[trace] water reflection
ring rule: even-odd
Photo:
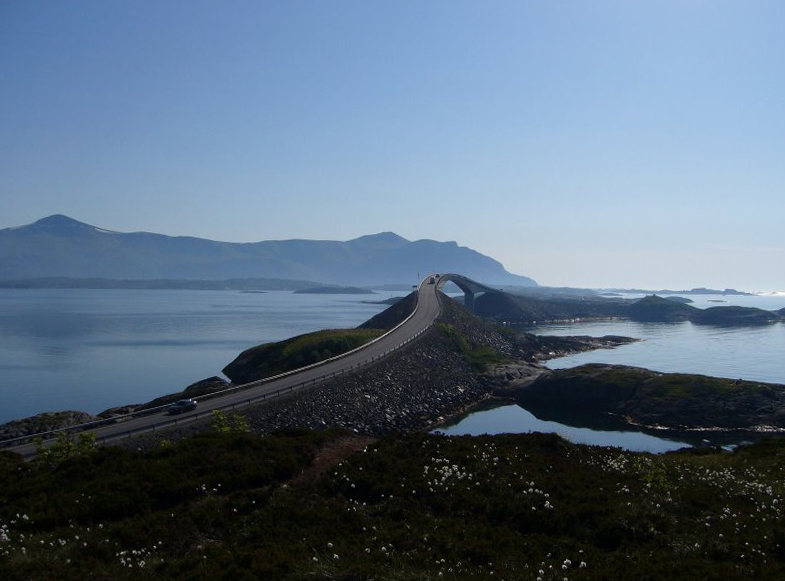
[[[554,421],[542,420],[520,406],[513,404],[472,412],[453,425],[445,425],[436,431],[448,435],[471,435],[542,432],[558,434],[570,442],[583,444],[620,447],[628,450],[660,453],[692,446],[689,443],[655,436],[640,432],[595,429],[565,425]]]
[[[591,336],[618,335],[636,338],[640,341],[612,349],[602,349],[549,360],[546,365],[553,369],[569,368],[589,363],[632,365],[663,372],[691,373],[775,383],[785,383],[785,366],[782,362],[785,351],[785,324],[781,323],[754,327],[723,327],[696,325],[688,322],[674,323],[642,323],[618,320],[610,321],[544,325],[525,329],[540,335],[587,335]]]

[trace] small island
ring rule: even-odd
[[[515,396],[516,400],[527,409],[547,419],[556,419],[565,414],[574,420],[577,411],[586,423],[614,417],[627,425],[657,429],[717,431],[736,430],[755,432],[785,432],[785,386],[741,379],[731,379],[684,373],[665,373],[629,366],[601,364],[587,364],[575,368],[556,370],[540,375],[535,381],[519,390]]]
[[[294,291],[294,294],[355,294],[353,295],[361,294],[365,295],[370,294],[376,294],[372,290],[356,287],[344,287],[324,286],[322,287],[316,287]]]

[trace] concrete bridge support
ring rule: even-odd
[[[464,307],[473,312],[475,309],[475,301],[476,295],[490,292],[499,294],[499,290],[477,282],[461,275],[453,274],[445,274],[440,277],[438,284],[442,287],[446,282],[450,281],[457,285],[464,294]]]
[[[474,293],[472,291],[464,289],[464,307],[473,312],[475,307],[474,301],[475,297]]]

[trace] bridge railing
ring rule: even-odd
[[[252,389],[310,369],[321,367],[350,356],[388,337],[412,319],[418,311],[419,306],[419,288],[415,297],[416,303],[411,313],[400,323],[382,335],[352,350],[310,365],[259,380],[235,386],[191,399],[198,401],[205,401],[225,396],[238,391]],[[31,442],[38,438],[49,439],[60,433],[74,433],[116,424],[135,418],[153,415],[169,408],[171,404],[166,404],[112,417],[17,437],[0,441],[0,449]],[[345,374],[347,367],[321,377],[247,399],[244,405],[279,396],[307,386],[312,386],[338,374]],[[126,437],[131,434],[149,431],[191,421],[212,413],[211,409],[209,412],[199,412],[183,418],[159,422],[153,425],[122,433]],[[371,363],[409,343],[420,336],[432,326],[429,325],[407,340],[377,356],[348,368],[348,370],[353,370]],[[213,410],[234,409],[235,404],[229,404]],[[119,439],[114,434],[109,439]],[[98,438],[102,443],[106,438]]]

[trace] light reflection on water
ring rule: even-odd
[[[321,329],[355,327],[384,309],[385,305],[366,304],[361,301],[381,301],[400,292],[358,296],[295,294],[290,292],[246,293],[231,291],[45,289],[0,289],[0,423],[42,412],[70,409],[96,413],[113,406],[143,402],[164,394],[180,390],[196,380],[215,375],[245,349],[261,343],[270,342]]]
[[[528,411],[517,405],[505,405],[471,413],[452,425],[440,427],[436,432],[451,436],[534,432],[555,433],[569,441],[582,444],[621,447],[629,450],[659,453],[691,446],[688,443],[652,436],[644,433],[627,431],[605,431],[579,427],[568,426],[557,422],[540,420]]]
[[[569,368],[588,363],[599,363],[631,365],[663,372],[680,372],[785,384],[785,323],[777,323],[759,326],[725,327],[698,325],[688,322],[672,323],[643,323],[628,321],[606,321],[569,324],[537,326],[528,330],[539,335],[588,335],[592,336],[619,335],[641,339],[641,341],[612,349],[602,349],[549,360],[546,365],[553,369]]]

